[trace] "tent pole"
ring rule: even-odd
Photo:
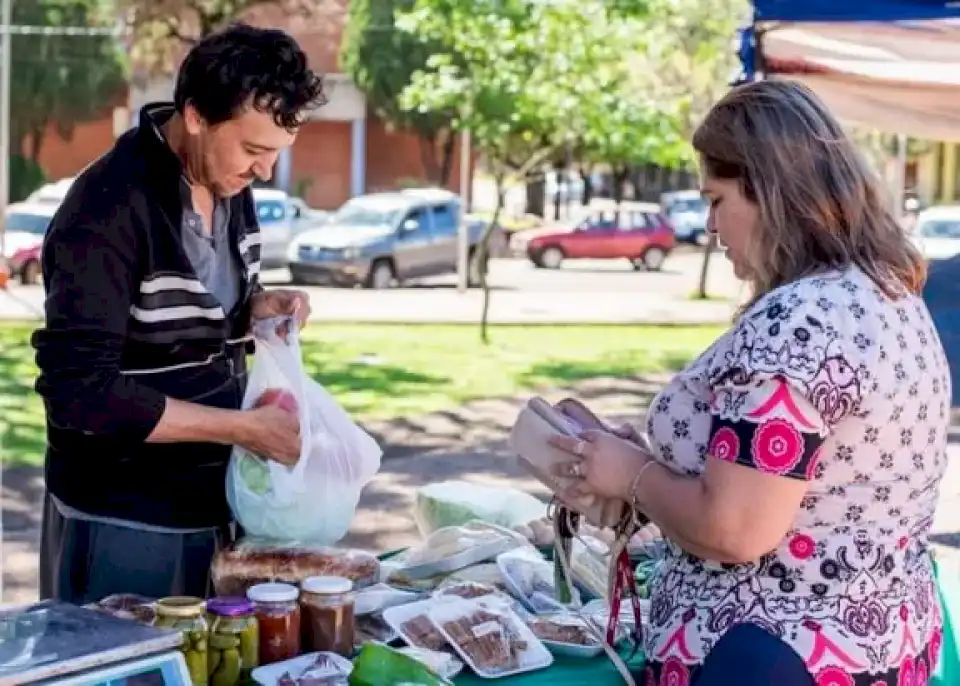
[[[898,221],[902,219],[904,212],[906,178],[906,174],[908,161],[908,136],[902,133],[897,135],[897,148],[895,182],[895,187],[892,196],[894,216]]]

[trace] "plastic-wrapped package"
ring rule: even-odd
[[[281,542],[251,537],[242,540],[229,549],[221,550],[214,556],[211,566],[211,575],[217,596],[245,596],[248,587],[261,583],[277,581],[296,584],[311,576],[338,576],[351,579],[357,589],[364,588],[376,582],[379,574],[379,561],[374,555],[360,550],[342,549],[285,541]]]
[[[610,550],[608,546],[600,540],[587,536],[582,536],[573,540],[572,545],[570,565],[570,571],[575,581],[579,583],[592,595],[598,598],[607,599],[609,592],[609,578]]]
[[[401,566],[399,571],[413,579],[426,578],[441,574],[447,574],[481,562],[493,559],[501,553],[522,546],[529,546],[528,542],[516,533],[498,526],[482,522],[472,521],[462,526],[448,527],[434,531],[420,544],[413,547],[397,561]]]
[[[496,608],[471,601],[459,601],[439,604],[429,611],[430,619],[460,656],[479,676],[488,678],[503,677],[548,667],[554,662],[551,654],[516,614],[506,608]]]
[[[502,593],[495,587],[490,585],[472,582],[460,581],[447,584],[441,584],[434,593],[432,597],[455,597],[463,599],[473,599],[493,595],[497,595]]]
[[[258,536],[306,540],[329,546],[342,539],[352,521],[361,491],[379,470],[382,451],[373,438],[357,425],[329,393],[304,372],[295,325],[284,341],[275,332],[286,318],[277,318],[256,323],[256,352],[242,406],[245,410],[264,404],[276,404],[298,414],[302,446],[299,461],[291,468],[255,455],[238,446],[234,447],[226,478],[227,499],[234,514],[247,533]]]
[[[498,566],[494,561],[470,566],[457,571],[451,574],[440,583],[438,590],[449,585],[467,582],[492,586],[505,593],[509,592]]]
[[[506,584],[510,591],[524,606],[528,610],[535,613],[557,612],[564,610],[564,605],[557,600],[553,565],[545,560],[537,551],[526,548],[521,548],[501,554],[497,559],[497,565]],[[573,603],[579,604],[578,596]]]
[[[450,597],[426,600],[387,609],[383,614],[384,619],[401,637],[410,646],[435,650],[443,650],[447,645],[446,640],[429,619],[429,610],[439,604],[458,601]]]
[[[514,489],[481,485],[458,481],[447,481],[428,485],[417,489],[414,517],[422,536],[427,536],[439,529],[454,526],[460,526],[474,520],[486,522],[510,529],[545,516],[547,505],[528,493]]]
[[[385,621],[381,612],[366,614],[356,616],[354,641],[355,647],[359,648],[366,643],[373,641],[388,644],[394,642],[399,638],[399,634]]]
[[[354,612],[357,616],[381,612],[390,607],[415,601],[422,598],[421,594],[394,588],[386,584],[380,583],[358,591],[355,595]]]

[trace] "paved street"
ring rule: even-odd
[[[689,297],[697,286],[702,256],[692,249],[682,249],[669,258],[661,273],[635,272],[627,262],[595,261],[571,262],[556,271],[536,269],[525,259],[494,260],[491,269],[492,295],[490,321],[496,323],[716,323],[729,321],[734,307],[731,300],[739,297],[742,292],[729,264],[720,254],[713,255],[708,292],[717,299],[693,302]],[[457,292],[455,275],[419,280],[402,288],[385,291],[309,287],[315,320],[331,321],[424,322],[477,322],[482,308],[482,293],[475,289],[463,294]],[[36,317],[42,311],[43,293],[41,288],[15,286],[6,293],[0,292],[0,319]],[[281,285],[287,282],[286,270],[264,272],[263,281],[269,285]]]

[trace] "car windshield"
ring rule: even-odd
[[[399,214],[402,210],[398,207],[376,203],[348,202],[333,214],[327,223],[345,226],[371,226],[394,225]]]
[[[9,232],[15,232],[26,233],[39,236],[43,236],[51,220],[51,216],[25,213],[14,213],[7,214],[5,222],[5,230]]]
[[[675,213],[686,212],[697,213],[706,211],[706,201],[702,198],[684,198],[675,200],[669,204],[669,213]]]
[[[934,238],[960,239],[960,219],[941,219],[939,220],[927,220],[922,223],[919,230],[919,235],[923,237]]]

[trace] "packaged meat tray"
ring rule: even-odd
[[[554,662],[551,653],[515,613],[505,608],[495,608],[473,601],[453,601],[436,605],[428,611],[430,620],[465,662],[482,678],[500,678],[549,667]]]
[[[447,645],[446,639],[434,626],[429,617],[429,610],[437,605],[458,600],[442,597],[389,608],[383,612],[383,619],[409,646],[437,651],[444,649]]]
[[[598,656],[603,650],[599,626],[590,628],[585,620],[572,614],[556,614],[527,618],[527,625],[552,653],[559,655],[588,658]]]
[[[276,542],[265,539],[247,538],[236,544],[233,548],[219,551],[215,556],[211,565],[211,574],[217,595],[226,596],[244,596],[250,586],[265,582],[278,581],[296,584],[311,576],[338,576],[353,580],[356,590],[375,584],[379,575],[379,562],[375,556],[364,551],[314,546],[292,542]]]

